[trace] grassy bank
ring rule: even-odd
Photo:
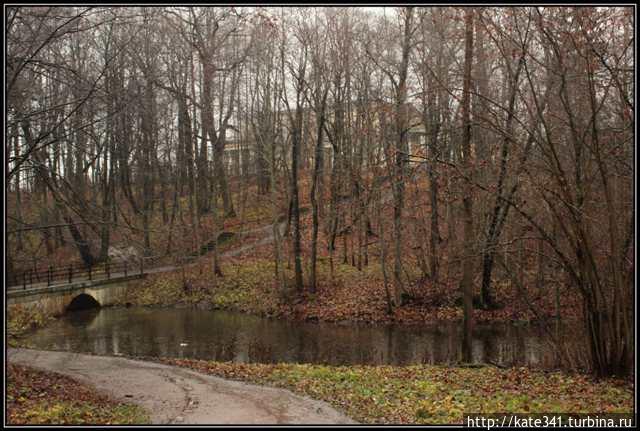
[[[361,423],[432,424],[461,423],[463,412],[504,413],[543,412],[551,413],[606,412],[628,413],[633,411],[633,387],[627,382],[614,380],[594,381],[589,376],[535,371],[524,368],[500,369],[492,367],[470,368],[418,365],[401,367],[385,366],[355,366],[343,367],[301,364],[237,364],[197,360],[163,359],[163,363],[181,366],[221,377],[286,388],[298,393],[326,401]]]
[[[414,286],[415,297],[401,307],[395,308],[391,314],[387,314],[383,276],[379,265],[362,266],[361,271],[349,264],[335,263],[332,273],[328,260],[324,258],[318,262],[318,288],[316,294],[295,295],[291,291],[286,296],[278,287],[275,280],[273,258],[263,257],[259,251],[232,258],[225,258],[222,267],[224,276],[213,279],[211,259],[204,258],[197,264],[176,272],[153,275],[140,282],[140,286],[127,292],[120,302],[126,304],[148,306],[163,306],[204,304],[211,307],[279,317],[290,317],[304,320],[415,324],[462,319],[462,309],[457,300],[459,289],[455,286]],[[497,284],[495,288],[497,297],[508,306],[494,310],[474,310],[475,318],[478,322],[495,321],[532,320],[536,317],[523,301],[507,297],[509,289]],[[543,317],[550,317],[556,313],[552,295],[543,295],[537,291],[538,296],[531,299]],[[562,309],[565,317],[571,317],[571,313],[580,308],[575,304],[566,303]],[[287,274],[286,278],[292,286],[293,274]],[[564,295],[568,302],[576,297]],[[310,272],[305,267],[305,275]],[[271,244],[264,249],[270,250]]]
[[[14,347],[19,345],[22,336],[29,332],[42,327],[55,318],[45,313],[39,306],[32,306],[12,305],[7,308],[7,330],[7,338],[9,346]]]
[[[26,367],[10,364],[7,367],[6,421],[11,424],[144,424],[149,422],[148,416],[140,407],[115,401],[107,396],[96,392],[91,388],[72,379],[56,373],[45,372]]]

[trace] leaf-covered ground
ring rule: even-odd
[[[149,422],[148,416],[140,407],[115,401],[105,395],[96,392],[91,388],[65,376],[56,373],[46,372],[27,367],[11,364],[7,364],[7,371],[6,392],[7,424],[95,424],[144,424]]]
[[[183,359],[162,359],[163,363],[181,366],[222,377],[287,388],[295,392],[326,401],[361,423],[417,424],[436,424],[461,423],[463,413],[521,413],[525,412],[570,413],[606,412],[627,413],[633,412],[633,388],[629,382],[614,380],[595,381],[586,375],[536,371],[525,368],[500,369],[492,367],[470,368],[420,365],[399,367],[391,366],[332,366],[301,364],[241,364]]]

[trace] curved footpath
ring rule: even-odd
[[[14,363],[59,373],[94,386],[97,390],[107,392],[116,399],[137,404],[146,409],[154,424],[353,424],[353,421],[324,402],[296,395],[288,390],[252,385],[202,374],[183,368],[117,357],[106,357],[73,353],[9,348],[7,352],[7,361]]]

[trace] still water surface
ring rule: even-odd
[[[443,322],[426,326],[350,325],[297,322],[265,318],[232,312],[188,309],[133,308],[107,308],[84,310],[70,313],[29,336],[27,340],[34,348],[94,353],[101,355],[127,355],[196,358],[222,361],[272,363],[284,362],[319,363],[337,365],[360,364],[444,364],[456,362],[460,359],[462,333],[460,324],[453,322]],[[509,366],[525,365],[544,368],[555,368],[557,359],[543,329],[533,325],[493,324],[476,326],[473,337],[473,356],[475,362],[489,362]]]

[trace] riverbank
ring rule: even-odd
[[[140,424],[148,423],[149,418],[145,411],[137,406],[117,401],[87,385],[82,384],[75,380],[57,373],[44,371],[20,365],[8,364],[6,379],[6,416],[7,424],[16,425],[53,425],[57,424],[74,425],[90,424],[95,425],[117,425]]]
[[[266,244],[236,256],[225,258],[222,267],[224,276],[214,278],[210,260],[202,259],[196,264],[174,272],[152,275],[141,281],[139,287],[130,290],[120,300],[120,305],[157,306],[197,306],[201,308],[223,309],[273,317],[313,321],[415,324],[421,324],[447,320],[462,320],[462,310],[458,296],[459,289],[455,286],[422,284],[414,287],[414,296],[404,305],[387,312],[383,275],[379,264],[364,266],[359,269],[349,264],[335,263],[333,272],[327,259],[318,261],[318,288],[315,294],[297,294],[290,289],[285,293],[275,283],[275,265],[272,259],[265,257],[272,245]],[[476,322],[547,321],[555,317],[555,297],[548,292],[532,291],[528,302],[538,311],[534,313],[528,303],[516,295],[509,286],[497,284],[495,288],[495,299],[506,306],[494,310],[475,309],[474,314]],[[580,309],[576,296],[562,293],[562,311],[563,319],[575,319]],[[288,273],[286,279],[293,277]]]
[[[55,318],[46,313],[38,306],[11,305],[7,307],[6,314],[6,324],[7,342],[10,347],[17,347],[20,343],[21,338],[28,333],[45,326]]]
[[[633,413],[633,388],[631,382],[611,379],[596,381],[586,375],[536,371],[526,368],[501,369],[489,366],[474,368],[418,365],[412,366],[332,366],[301,364],[242,364],[182,359],[155,359],[162,363],[179,366],[220,377],[288,389],[313,398],[326,401],[358,422],[373,424],[441,424],[462,423],[462,412],[505,413]]]

